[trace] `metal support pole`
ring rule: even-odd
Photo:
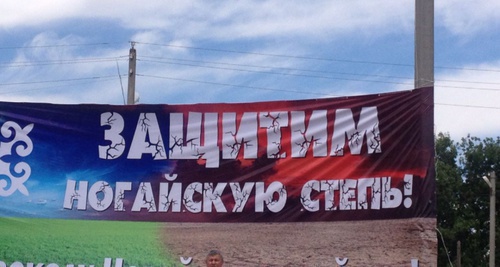
[[[131,105],[135,104],[135,87],[136,67],[136,51],[134,47],[135,43],[133,41],[131,44],[131,48],[129,52],[129,59],[128,80],[128,85],[127,104]]]
[[[415,0],[415,79],[415,88],[434,86],[434,0]]]
[[[484,181],[487,183],[490,188],[490,212],[489,235],[489,267],[495,267],[495,253],[496,245],[495,247],[496,223],[496,175],[494,171],[490,172],[490,177],[483,176]]]
[[[490,179],[489,179],[491,184],[490,187],[490,217],[489,240],[490,253],[489,258],[489,265],[490,267],[494,267],[495,265],[495,248],[496,250],[495,242],[495,238],[496,215],[495,217],[496,209],[496,175],[494,171],[493,170],[490,174]]]

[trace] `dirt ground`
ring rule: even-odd
[[[351,267],[358,266],[412,266],[411,259],[418,259],[420,267],[427,266],[437,266],[437,252],[436,219],[416,219],[384,220],[337,222],[279,223],[187,223],[165,224],[163,242],[178,257],[192,257],[193,261],[189,266],[204,266],[204,259],[209,250],[216,249],[220,250],[224,255],[225,267],[266,266],[339,266],[334,258],[349,258],[348,262],[345,266]]]

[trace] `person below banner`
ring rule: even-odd
[[[205,262],[207,267],[222,267],[224,262],[223,257],[220,251],[216,250],[211,250],[206,257]]]

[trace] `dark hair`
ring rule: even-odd
[[[207,253],[207,258],[213,256],[218,256],[216,255],[220,256],[220,257],[223,262],[223,258],[222,253],[218,250],[213,249],[215,250],[210,250],[208,254]]]

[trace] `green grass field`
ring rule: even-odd
[[[124,258],[124,266],[180,266],[178,260],[170,258],[160,239],[160,224],[148,222],[101,221],[79,220],[10,218],[9,218],[0,218],[0,260],[9,265],[16,261],[22,262],[25,266],[30,262],[35,264],[42,263],[46,264],[55,263],[61,267],[70,264],[78,264],[102,266],[105,258]]]

